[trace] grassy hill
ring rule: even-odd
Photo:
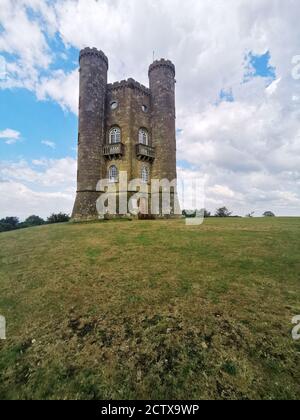
[[[300,342],[293,341],[291,319],[300,313],[300,219],[208,219],[200,227],[186,227],[183,221],[113,222],[53,225],[0,234],[0,313],[7,318],[7,341],[0,341],[0,398],[38,398],[131,399],[256,398],[271,399],[300,397]]]

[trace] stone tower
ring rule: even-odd
[[[105,107],[107,91],[108,58],[100,51],[88,48],[81,51],[79,61],[80,65],[79,114],[78,153],[77,194],[72,217],[82,219],[88,219],[96,216],[96,209],[95,204],[99,195],[96,191],[96,186],[103,173],[104,167],[103,146],[105,142]]]
[[[122,191],[119,185],[119,174],[123,172],[127,173],[128,180],[139,179],[150,187],[152,179],[172,181],[176,179],[176,145],[175,116],[175,66],[169,61],[162,59],[151,64],[149,70],[149,89],[132,79],[125,80],[111,84],[107,84],[108,60],[104,53],[95,49],[86,48],[80,52],[80,85],[79,114],[77,194],[72,216],[74,220],[85,220],[97,218],[96,201],[102,193],[95,190],[99,179],[107,179],[118,187],[118,194],[125,194],[129,198],[134,192],[126,190]],[[149,215],[151,212],[151,193],[148,197]]]

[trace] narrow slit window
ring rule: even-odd
[[[149,168],[145,166],[143,166],[141,174],[141,178],[143,183],[148,183],[149,181]]]

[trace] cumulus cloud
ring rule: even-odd
[[[179,168],[179,172],[189,176],[205,178],[207,205],[212,210],[219,205],[226,204],[243,215],[254,209],[259,213],[270,209],[282,214],[299,214],[300,158],[299,140],[300,94],[299,66],[300,8],[295,0],[253,0],[249,2],[242,0],[202,0],[126,0],[57,0],[53,2],[38,0],[2,0],[0,14],[0,50],[8,54],[7,71],[10,76],[6,81],[0,81],[0,88],[24,87],[35,92],[39,100],[54,100],[65,110],[77,114],[78,102],[78,70],[75,64],[73,70],[53,70],[51,66],[59,56],[50,42],[59,39],[64,45],[66,53],[71,46],[79,49],[86,46],[94,46],[106,52],[110,62],[109,81],[133,77],[147,85],[147,69],[154,52],[155,58],[166,57],[175,61],[177,72],[177,126],[180,130],[178,136],[178,160],[190,169]],[[270,57],[268,67],[273,69],[267,77],[255,68],[251,58],[264,55]],[[28,176],[29,168],[23,168]]]
[[[15,130],[11,129],[6,129],[2,131],[0,131],[0,139],[4,140],[6,144],[13,144],[20,140],[21,136],[21,133]]]
[[[38,21],[29,18],[26,7],[30,7],[30,2],[19,1],[1,0],[0,21],[3,29],[0,35],[0,50],[9,54],[14,54],[18,56],[22,63],[28,66],[33,66],[48,67],[50,60],[50,51],[43,30]]]
[[[5,217],[8,215],[12,215],[23,220],[33,213],[41,217],[46,218],[51,214],[57,212],[58,210],[69,214],[72,208],[71,205],[73,198],[72,194],[62,192],[58,191],[56,192],[36,191],[28,187],[22,183],[12,182],[0,182],[1,205],[0,212],[0,217]]]
[[[79,91],[79,80],[78,71],[77,69],[69,73],[65,73],[64,71],[60,70],[53,72],[50,77],[42,77],[36,91],[38,99],[43,100],[47,99],[51,99],[55,101],[65,110],[69,110],[75,114],[77,114],[78,109]]]
[[[75,195],[76,187],[76,161],[71,158],[63,158],[65,159],[50,160],[46,159],[30,162],[23,160],[15,162],[0,162],[0,195],[1,199],[0,214],[0,218],[10,215],[16,216],[22,219],[26,218],[31,214],[37,214],[43,217],[47,217],[53,212],[62,211],[67,213],[71,213]]]

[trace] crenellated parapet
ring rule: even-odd
[[[176,73],[175,69],[175,65],[169,60],[161,59],[159,60],[157,60],[152,63],[149,68],[149,76],[154,69],[159,68],[164,68],[162,67],[169,68],[173,73],[175,78],[175,73]]]
[[[127,88],[133,89],[139,91],[139,92],[144,94],[150,96],[150,89],[131,78],[127,79],[129,80],[124,80],[110,84],[107,85],[107,87],[108,91],[112,91],[121,90]]]
[[[100,50],[99,50],[95,48],[90,48],[88,47],[80,51],[79,62],[84,57],[97,57],[102,59],[105,63],[108,69],[109,64],[107,56]]]

